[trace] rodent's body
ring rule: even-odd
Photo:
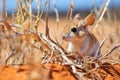
[[[67,41],[68,41],[68,47],[67,51],[70,52],[76,52],[82,55],[83,56],[90,56],[94,57],[95,56],[99,46],[99,42],[98,41],[94,35],[95,34],[93,34],[90,32],[89,31],[87,28],[88,25],[89,27],[89,25],[88,21],[86,26],[83,22],[82,24],[78,23],[79,24],[75,27],[72,27],[70,31],[62,38]],[[101,56],[99,52],[96,58],[97,58],[97,59]]]
[[[88,34],[88,37],[87,35],[85,39],[81,41],[82,40],[77,40],[71,41],[68,43],[68,47],[67,51],[70,52],[77,52],[83,55],[84,56],[95,56],[95,54],[97,51],[99,46],[99,42],[97,40],[94,35],[90,34]]]

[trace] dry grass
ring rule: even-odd
[[[100,43],[104,40],[103,43],[100,48],[101,52],[103,56],[99,61],[95,60],[94,57],[85,57],[82,59],[77,59],[69,57],[70,56],[74,57],[74,55],[72,55],[66,52],[66,47],[67,43],[62,40],[62,37],[68,28],[66,24],[68,25],[72,20],[73,11],[74,7],[73,1],[71,2],[70,9],[68,16],[68,20],[62,17],[60,17],[56,6],[54,2],[56,17],[57,18],[54,18],[50,17],[49,12],[49,0],[48,0],[44,3],[44,7],[41,12],[39,10],[36,16],[33,12],[31,5],[31,1],[27,2],[21,2],[22,0],[18,0],[18,4],[20,4],[17,8],[17,10],[15,14],[9,19],[14,19],[11,21],[7,18],[3,18],[3,19],[0,23],[0,66],[1,64],[0,71],[5,75],[9,75],[6,70],[9,69],[13,75],[11,75],[11,79],[15,74],[15,80],[18,78],[21,80],[47,80],[51,79],[56,80],[60,80],[63,78],[67,80],[69,79],[73,80],[78,79],[82,79],[84,80],[89,79],[93,79],[102,80],[103,78],[106,80],[109,78],[113,77],[113,79],[119,79],[119,77],[120,73],[116,70],[120,70],[119,67],[120,67],[118,63],[120,62],[120,53],[119,49],[120,45],[117,43],[120,43],[119,30],[120,30],[119,23],[120,21],[115,19],[112,21],[108,19],[103,19],[103,15],[101,20],[97,20],[101,23],[96,22],[98,27],[96,29],[94,33]],[[47,12],[43,15],[45,6],[46,8],[47,6]],[[38,0],[36,0],[36,1],[38,5],[38,10],[40,9]],[[4,79],[1,75],[0,79],[8,80],[9,78]],[[89,30],[93,31],[94,29],[92,26]],[[20,78],[19,74],[23,77],[24,78]],[[59,77],[61,76],[65,76],[65,78],[63,77]],[[102,15],[105,13],[103,11]],[[18,72],[22,72],[21,74]],[[16,68],[14,67],[19,66]],[[102,75],[105,74],[106,76]],[[44,76],[45,74],[45,77],[41,77]],[[27,10],[30,9],[30,11]],[[46,18],[41,18],[44,17]],[[27,67],[22,67],[25,66]]]

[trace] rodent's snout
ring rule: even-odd
[[[65,37],[65,36],[63,36],[62,38],[64,41]]]
[[[70,36],[63,36],[62,39],[66,41],[70,41]]]

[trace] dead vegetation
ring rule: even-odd
[[[9,22],[6,17],[5,19],[4,16],[0,22],[0,70],[1,74],[6,75],[7,75],[11,74],[11,78],[15,80],[18,78],[21,80],[50,80],[48,79],[57,80],[63,80],[61,79],[69,80],[67,79],[74,80],[85,80],[89,79],[96,80],[120,79],[120,74],[119,70],[120,70],[119,60],[120,56],[118,51],[120,46],[119,41],[120,41],[119,36],[119,29],[114,28],[116,32],[113,34],[111,31],[111,35],[108,34],[109,30],[107,32],[105,27],[102,33],[102,30],[101,32],[98,26],[101,25],[105,25],[106,28],[106,24],[102,20],[110,0],[107,0],[103,9],[99,14],[97,18],[96,24],[93,26],[96,26],[94,34],[100,37],[97,39],[101,41],[100,46],[98,50],[98,53],[100,50],[103,56],[98,60],[95,60],[94,57],[83,57],[82,59],[78,59],[72,58],[77,54],[71,53],[67,53],[64,46],[62,41],[60,41],[58,36],[62,34],[60,32],[59,34],[60,24],[60,20],[59,13],[56,6],[56,4],[54,1],[54,10],[56,15],[55,30],[54,36],[52,35],[49,18],[50,4],[49,0],[46,0],[43,8],[41,12],[40,9],[40,4],[42,0],[36,0],[38,10],[37,15],[35,15],[31,5],[32,1],[33,0],[17,0],[17,4],[18,4],[16,11],[12,17],[13,21]],[[73,20],[72,18],[74,6],[74,1],[72,0],[68,14],[68,21],[67,25]],[[107,33],[106,38],[104,40],[101,36],[103,32]],[[118,58],[111,58],[111,54],[112,56],[115,52],[118,56]],[[3,80],[8,80],[11,79],[6,77],[1,76],[0,79]],[[45,16],[44,15],[44,11],[46,7],[47,9]],[[4,4],[3,9],[3,13],[4,15],[5,11]],[[66,26],[62,29],[66,30],[67,29],[66,25],[63,25]],[[109,43],[107,44],[106,45],[104,49],[104,47],[105,43]],[[114,37],[117,37],[117,39],[114,40]],[[7,70],[11,71],[9,74]],[[111,44],[115,44],[112,47]],[[105,49],[108,51],[104,52]],[[43,20],[42,16],[43,17],[45,17]],[[102,53],[102,49],[103,47],[103,51]],[[89,19],[88,22],[90,21]]]

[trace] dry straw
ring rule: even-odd
[[[12,24],[7,22],[7,21],[8,20],[3,18],[3,21],[0,22],[0,26],[3,26],[3,33],[0,29],[0,46],[3,47],[2,41],[6,40],[4,41],[10,44],[7,44],[9,49],[8,53],[2,61],[1,59],[1,65],[6,64],[9,59],[10,59],[12,55],[15,60],[15,54],[19,53],[24,55],[24,57],[22,58],[31,59],[30,57],[34,56],[34,54],[42,54],[38,57],[35,58],[40,58],[40,56],[44,56],[38,61],[42,61],[38,63],[44,64],[47,63],[53,63],[51,62],[57,63],[62,65],[66,65],[70,67],[75,76],[79,77],[83,80],[89,79],[89,76],[87,79],[86,75],[96,70],[101,66],[101,62],[94,59],[94,57],[84,57],[83,59],[76,61],[78,60],[73,60],[69,58],[69,56],[65,53],[67,53],[58,42],[57,43],[53,40],[51,38],[49,30],[49,19],[50,5],[50,0],[46,0],[43,7],[41,11],[40,12],[40,8],[42,1],[43,0],[36,0],[38,12],[36,16],[33,12],[32,14],[32,5],[31,7],[32,1],[30,0],[17,0],[18,4],[21,4],[17,7],[17,11],[14,16],[17,18],[13,21],[17,22]],[[96,23],[95,28],[96,29],[99,22],[101,21],[110,2],[110,0],[107,0],[99,18]],[[59,27],[59,13],[56,4],[56,2],[54,2],[54,9],[56,16],[56,32]],[[39,32],[37,32],[37,28],[35,27],[38,27],[40,23],[44,24],[46,29],[45,31],[46,33],[45,35]],[[69,20],[72,21],[72,17],[74,4],[74,0],[72,0],[70,5]],[[106,57],[114,50],[119,47],[120,47],[120,44],[118,44],[110,50],[103,56],[99,59],[101,60],[105,57]],[[101,44],[96,54],[98,53],[103,45],[107,39],[105,39]],[[47,10],[45,14],[45,22],[42,18],[44,13],[45,8],[47,8]],[[90,70],[89,71],[90,65],[87,64],[94,64],[94,68]],[[100,80],[97,75],[94,74],[94,78],[98,80]],[[3,14],[6,13],[5,10],[5,5],[3,5]],[[1,53],[3,49],[5,51],[8,49],[6,48],[1,48]],[[20,31],[18,32],[17,30],[19,27]],[[2,0],[4,4],[5,1],[6,0]],[[35,25],[31,24],[35,22]],[[9,43],[11,40],[12,44]],[[77,70],[80,69],[81,71]],[[26,17],[30,16],[29,17],[29,18]],[[36,30],[33,29],[36,28]],[[58,41],[57,39],[55,40]],[[25,63],[20,63],[23,64]],[[4,15],[3,16],[4,18]],[[16,45],[13,45],[14,44]],[[16,50],[17,49],[19,50]],[[24,51],[21,51],[22,50]],[[23,54],[24,53],[26,54]]]

